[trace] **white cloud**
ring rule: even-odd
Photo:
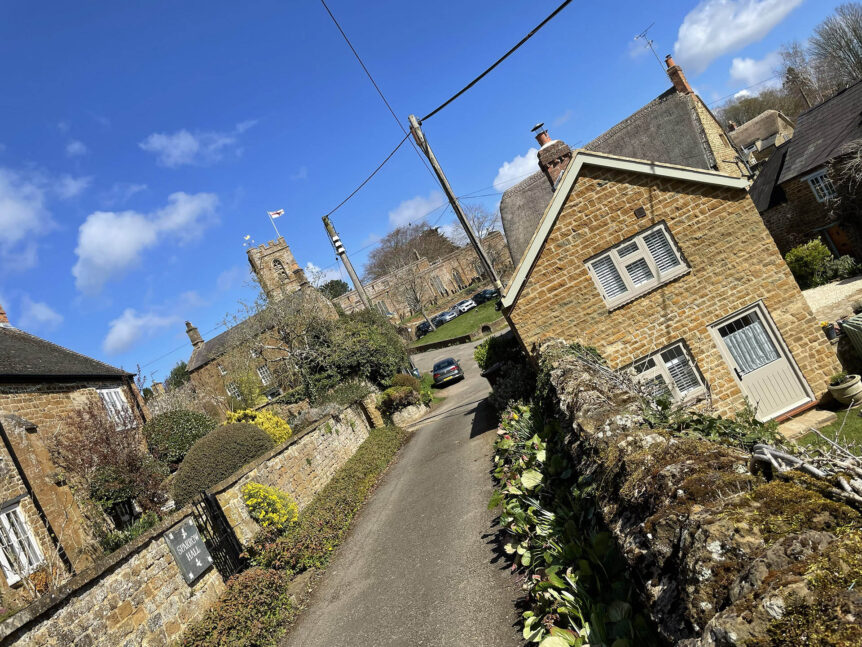
[[[736,51],[761,39],[777,25],[804,0],[703,0],[685,17],[680,27],[674,49],[674,55],[678,63],[693,74],[698,74],[706,69],[712,61],[719,57]]]
[[[563,114],[557,117],[553,120],[552,125],[555,127],[561,126],[570,120],[574,115],[574,111],[571,109],[567,109]]]
[[[87,294],[97,294],[108,280],[119,277],[140,264],[143,252],[169,237],[181,243],[190,241],[199,236],[205,228],[216,221],[215,212],[218,202],[217,195],[209,193],[189,194],[178,192],[170,195],[166,206],[152,213],[144,214],[133,211],[114,212],[100,211],[90,214],[79,228],[78,243],[74,253],[79,257],[72,270],[78,289]]]
[[[331,268],[323,269],[311,262],[308,262],[304,269],[306,276],[311,283],[318,287],[328,281],[341,278],[340,273],[337,267]]]
[[[104,192],[100,195],[100,199],[103,204],[108,207],[124,203],[140,192],[147,190],[148,186],[145,184],[122,182],[113,184],[109,190]]]
[[[63,175],[59,177],[54,185],[54,190],[61,199],[69,199],[77,196],[87,189],[92,182],[92,177],[88,176],[74,177],[67,175]]]
[[[733,99],[737,100],[745,98],[752,96],[752,94],[749,90],[745,89],[743,89],[733,95]]]
[[[21,300],[21,314],[17,326],[24,330],[49,330],[54,329],[62,323],[64,317],[45,303],[32,301],[29,296],[24,295]]]
[[[396,208],[389,212],[388,216],[390,225],[394,228],[410,224],[416,224],[423,220],[426,215],[447,203],[444,196],[440,191],[432,191],[427,197],[417,196],[408,200],[401,202]]]
[[[85,155],[88,151],[88,150],[85,144],[79,140],[72,140],[67,143],[65,150],[68,157],[73,157]]]
[[[46,205],[46,192],[38,178],[28,177],[6,168],[0,168],[0,258],[4,263],[22,270],[21,263],[29,267],[35,264],[36,247],[33,239],[46,233],[52,229],[54,224]]]
[[[777,51],[766,55],[763,59],[757,60],[750,58],[733,58],[730,70],[730,77],[732,82],[740,82],[747,86],[758,84],[774,76],[781,63],[781,57]],[[772,80],[776,84],[779,82],[777,78]]]
[[[255,125],[257,120],[250,120],[239,123],[232,131],[224,132],[213,131],[201,132],[197,131],[193,133],[185,129],[170,133],[152,133],[138,145],[141,149],[156,154],[158,164],[171,168],[186,165],[208,165],[219,161],[227,151],[232,151],[237,155],[241,153],[239,146],[239,136]]]
[[[160,329],[181,323],[181,318],[174,316],[163,316],[152,312],[140,313],[131,308],[126,308],[120,317],[109,322],[109,330],[101,346],[107,354],[115,355],[127,351],[142,339],[152,336],[157,333]]]
[[[530,148],[524,155],[516,156],[513,160],[503,163],[499,169],[493,183],[495,190],[502,192],[516,184],[539,169],[537,156],[538,152],[538,148]]]

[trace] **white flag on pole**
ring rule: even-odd
[[[285,213],[284,209],[280,209],[272,212],[268,212],[268,213],[273,219],[281,216]]]

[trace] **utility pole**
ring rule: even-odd
[[[354,285],[354,287],[366,308],[370,311],[372,307],[370,300],[365,291],[347,255],[344,247],[328,216],[324,216],[322,219],[325,227],[336,252],[343,263]]]
[[[411,114],[409,118],[411,132],[418,146],[428,158],[435,173],[455,213],[462,225],[479,258],[492,280],[496,289],[501,292],[503,287],[499,278],[467,218],[450,185],[426,139],[417,118]]]

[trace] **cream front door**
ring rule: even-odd
[[[810,391],[792,357],[782,342],[771,318],[763,305],[759,303],[710,326],[710,330],[731,370],[745,395],[756,410],[757,419],[764,421],[774,418],[812,400]]]

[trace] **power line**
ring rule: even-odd
[[[376,91],[403,133],[408,136],[408,132],[401,122],[380,88],[338,21],[324,0],[320,1],[358,62]],[[432,171],[428,165],[424,157],[416,147],[415,143],[411,141],[411,146],[416,153],[423,165],[432,177],[436,179]]]
[[[187,347],[187,344],[183,344],[154,359],[149,361],[141,366],[141,369],[145,368],[165,358],[182,349]],[[204,333],[204,335],[208,335],[222,327],[221,324]]]
[[[489,67],[458,92],[421,119],[422,123],[430,118],[446,107],[478,83],[483,78],[498,66],[525,43],[567,6],[571,3],[572,0],[566,0],[546,18],[515,45]]]
[[[753,88],[768,82],[781,77],[780,73],[756,83],[741,89],[734,92],[711,102],[706,105],[713,105],[721,102],[729,98],[734,96],[740,92]]]
[[[373,170],[371,174],[364,179],[352,192],[330,211],[326,213],[324,217],[329,216],[342,207],[346,203],[367,184],[394,155],[409,137],[408,133],[395,147],[379,165]]]

